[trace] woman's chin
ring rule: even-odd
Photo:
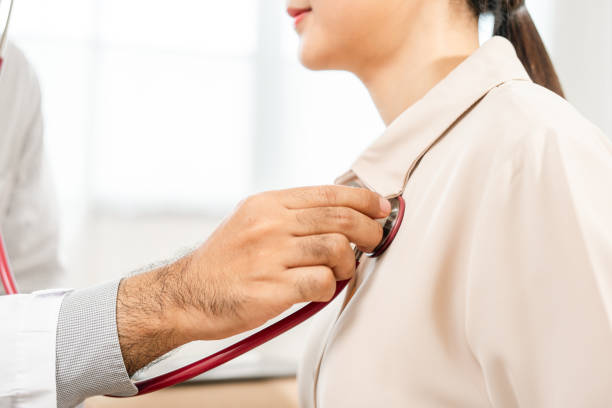
[[[313,70],[325,70],[336,69],[339,68],[335,66],[334,61],[332,57],[333,53],[325,52],[322,50],[311,47],[306,44],[302,43],[299,53],[299,58],[302,65],[308,69]]]

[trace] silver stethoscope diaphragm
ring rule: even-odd
[[[355,258],[358,261],[364,254],[369,257],[375,258],[383,254],[394,239],[402,220],[404,214],[405,206],[402,196],[398,196],[389,199],[391,206],[390,214],[384,219],[379,220],[381,223],[383,231],[382,238],[377,247],[369,253],[365,253],[356,247],[354,248]],[[357,188],[365,188],[360,182],[354,179],[344,184],[347,186]]]
[[[384,253],[394,239],[401,224],[401,220],[405,211],[403,198],[402,200],[401,196],[389,199],[391,206],[391,213],[383,220],[382,225],[383,232],[381,241],[377,247],[371,252],[365,253],[356,247],[354,248],[355,258],[358,261],[364,254],[369,257],[374,258],[378,257]]]

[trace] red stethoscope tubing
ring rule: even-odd
[[[337,281],[335,294],[329,302],[312,302],[277,322],[255,333],[236,343],[198,361],[153,378],[133,383],[139,391],[136,395],[144,395],[188,380],[219,366],[261,345],[282,334],[310,318],[331,303],[342,291],[349,281]],[[15,282],[12,276],[1,234],[0,235],[0,278],[7,294],[17,294]],[[369,257],[378,257],[386,250],[395,237],[401,224],[405,210],[405,204],[403,198],[399,195],[399,209],[396,221],[384,243]],[[355,263],[359,266],[359,258]]]
[[[157,377],[137,382],[134,384],[138,390],[138,395],[142,395],[186,381],[221,365],[265,343],[282,334],[308,319],[320,311],[338,296],[350,281],[346,280],[337,282],[335,294],[331,300],[327,302],[311,302],[294,313],[271,325],[232,345],[200,360],[170,372]]]
[[[12,295],[18,293],[14,279],[12,275],[2,235],[0,233],[0,279],[7,295]],[[1,31],[0,42],[0,76],[2,75],[4,62],[4,57],[7,44],[8,34],[8,30],[11,18],[14,0],[10,0],[8,12],[4,28],[0,27]]]
[[[2,68],[4,61],[4,56],[7,44],[8,38],[8,30],[10,23],[11,19],[14,0],[10,0],[8,12],[3,30],[1,31],[0,42],[0,75],[2,72]]]
[[[15,281],[12,275],[5,246],[4,243],[3,238],[0,234],[0,279],[7,295],[13,295],[18,293],[16,286]]]
[[[298,325],[313,316],[333,301],[342,291],[350,280],[337,281],[335,294],[329,302],[312,302],[290,315],[275,323],[224,349],[200,360],[162,375],[134,383],[138,390],[138,395],[142,395],[186,381],[221,365],[265,343]],[[369,257],[377,257],[384,253],[397,234],[402,222],[405,210],[405,203],[402,197],[398,195],[399,209],[396,221],[384,243]],[[359,259],[356,259],[356,266],[359,266]]]

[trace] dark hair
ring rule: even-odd
[[[564,97],[563,90],[556,72],[542,40],[532,19],[525,5],[525,0],[468,0],[469,5],[477,16],[489,12],[493,14],[495,18],[494,35],[503,36],[512,42],[520,59],[533,81]]]

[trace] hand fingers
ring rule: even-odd
[[[323,266],[311,266],[294,268],[287,271],[288,275],[295,290],[294,295],[293,303],[316,301],[321,302],[329,301],[334,295],[336,288],[336,280],[333,272],[329,267]]]
[[[297,230],[292,232],[298,236],[302,236],[323,234],[330,233],[340,233],[345,235],[349,241],[355,243],[358,247],[366,252],[371,252],[382,241],[383,230],[381,224],[365,215],[353,209],[344,207],[319,207],[303,209],[290,210],[295,216],[297,221],[296,226]]]
[[[353,276],[355,269],[355,256],[348,240],[343,234],[323,234],[303,237],[294,237],[288,250],[284,251],[286,258],[284,261],[287,268],[310,266],[325,266],[331,269],[336,279],[341,280],[349,279]]]
[[[319,186],[315,187],[305,187],[279,191],[281,203],[287,208],[294,209],[320,207],[348,207],[360,212],[372,218],[382,218],[388,215],[391,207],[389,201],[374,192],[362,188],[358,188],[343,186]]]

